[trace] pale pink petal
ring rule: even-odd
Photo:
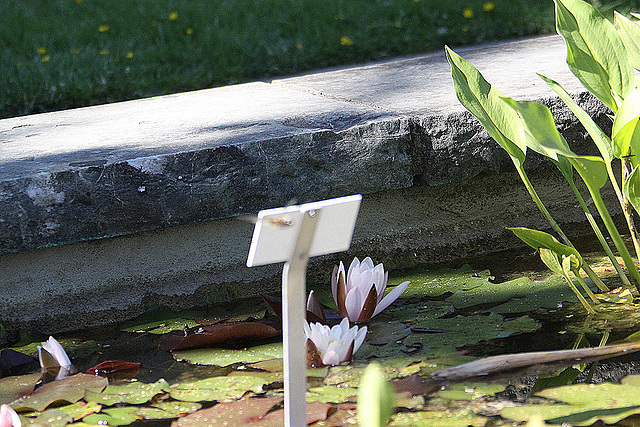
[[[363,307],[364,299],[360,292],[359,288],[354,288],[349,291],[347,295],[345,300],[345,304],[349,321],[353,322],[357,321],[359,317]]]
[[[21,421],[17,413],[9,405],[3,404],[0,408],[0,427],[21,427],[22,425]]]
[[[347,331],[349,328],[349,323],[348,319],[344,318],[343,318],[340,323],[339,326],[340,327],[342,331]]]
[[[367,270],[368,269],[372,269],[374,268],[374,264],[372,259],[370,257],[366,257],[361,263],[361,266],[365,266]]]
[[[342,272],[346,284],[347,277],[345,273],[344,265],[341,260],[339,266],[334,266],[334,268],[331,279],[331,285],[332,293],[336,306],[338,306],[337,295],[337,291],[338,279],[341,272]]]
[[[323,319],[325,318],[323,313],[322,306],[318,299],[313,290],[311,290],[308,297],[307,304],[307,310],[317,316],[318,318]]]
[[[386,308],[392,303],[405,291],[408,286],[410,282],[406,281],[397,286],[386,295],[380,302],[377,306],[372,316],[372,317],[376,315]]]
[[[338,365],[341,363],[339,355],[334,351],[328,351],[328,352],[322,355],[322,360],[323,364],[328,366],[331,365]]]
[[[42,343],[42,348],[48,351],[56,360],[60,366],[70,366],[71,362],[68,356],[63,348],[59,343],[54,337],[50,336],[48,340]]]

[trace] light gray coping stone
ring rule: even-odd
[[[180,307],[278,289],[279,266],[248,269],[244,266],[252,225],[228,218],[295,201],[304,202],[357,193],[365,194],[350,253],[313,261],[309,277],[326,283],[330,264],[342,258],[371,255],[392,268],[457,259],[514,247],[518,242],[503,229],[509,225],[545,227],[503,152],[457,101],[443,51],[425,55],[293,77],[92,107],[0,120],[0,255],[0,286],[6,303],[0,307],[0,320],[14,324],[35,322],[51,332],[119,320],[158,302]],[[600,124],[607,125],[606,110],[583,90],[565,65],[563,41],[557,36],[544,37],[458,49],[459,53],[476,65],[506,96],[542,100],[550,105],[563,133],[574,147],[583,148],[585,132],[536,75],[536,70],[562,83]],[[568,190],[558,184],[561,180],[535,157],[527,162],[544,199],[560,221],[573,226],[585,223]]]

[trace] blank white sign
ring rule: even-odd
[[[315,211],[319,216],[310,250],[309,256],[315,256],[339,252],[347,250],[350,246],[362,196],[357,195],[343,197],[293,206],[263,210],[258,213],[258,218],[254,231],[247,262],[247,267],[290,261],[299,230],[302,216],[308,212]]]

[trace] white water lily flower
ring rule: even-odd
[[[0,427],[22,427],[21,421],[18,415],[13,408],[6,404],[2,404],[0,407]]]
[[[341,261],[339,266],[335,266],[332,276],[332,294],[341,316],[348,318],[352,322],[365,323],[386,308],[402,294],[410,282],[406,281],[397,286],[384,297],[388,279],[388,275],[382,263],[375,265],[370,257],[365,258],[361,263],[356,256],[352,262],[346,275],[344,265]]]
[[[37,346],[41,369],[50,371],[57,370],[56,379],[61,379],[69,375],[73,369],[71,362],[67,354],[61,345],[54,337],[50,336],[48,340],[44,342],[41,342],[41,346]]]
[[[350,328],[348,319],[344,318],[341,323],[332,327],[318,323],[304,323],[305,336],[314,344],[320,355],[323,365],[338,365],[343,362],[351,360],[352,355],[361,347],[366,335],[367,327],[360,327],[355,326]]]

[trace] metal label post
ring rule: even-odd
[[[247,263],[249,267],[274,263],[284,262],[282,278],[284,384],[285,396],[285,426],[291,427],[307,426],[306,405],[306,339],[302,325],[306,318],[306,268],[310,257],[343,251],[349,248],[361,200],[361,195],[355,195],[300,205],[266,210],[259,212]]]

